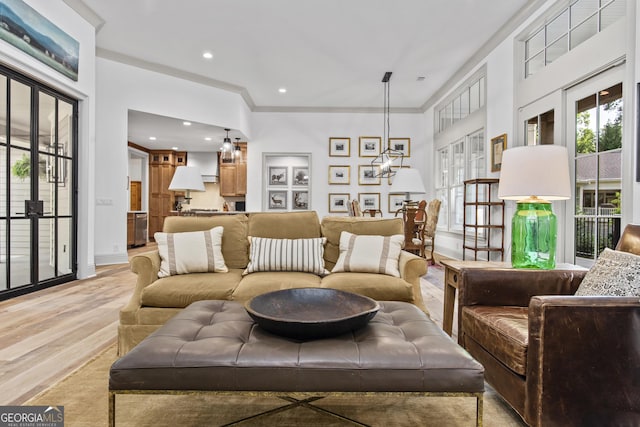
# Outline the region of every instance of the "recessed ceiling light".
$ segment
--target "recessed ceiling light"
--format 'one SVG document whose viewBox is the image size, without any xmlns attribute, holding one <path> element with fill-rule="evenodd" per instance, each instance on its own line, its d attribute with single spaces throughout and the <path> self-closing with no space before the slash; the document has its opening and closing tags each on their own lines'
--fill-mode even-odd
<svg viewBox="0 0 640 427">
<path fill-rule="evenodd" d="M 172 150 L 178 150 L 179 147 L 175 146 L 174 147 L 173 145 Z"/>
<path fill-rule="evenodd" d="M 210 141 L 213 139 L 210 137 L 205 137 L 205 139 L 204 137 L 205 141 Z"/>
<path fill-rule="evenodd" d="M 285 88 L 280 88 L 277 90 L 281 93 L 286 93 L 287 91 L 287 89 Z"/>
<path fill-rule="evenodd" d="M 183 125 L 186 126 L 191 126 L 192 123 L 188 121 L 183 121 Z"/>
<path fill-rule="evenodd" d="M 155 141 L 156 139 L 156 137 L 155 136 L 151 136 L 150 135 L 149 140 Z"/>
<path fill-rule="evenodd" d="M 208 59 L 212 59 L 213 57 L 213 53 L 208 51 L 204 51 L 206 52 L 203 52 L 202 56 L 204 57 L 202 58 Z"/>
<path fill-rule="evenodd" d="M 416 80 L 419 81 L 423 81 L 427 78 L 424 76 L 418 76 Z"/>
</svg>

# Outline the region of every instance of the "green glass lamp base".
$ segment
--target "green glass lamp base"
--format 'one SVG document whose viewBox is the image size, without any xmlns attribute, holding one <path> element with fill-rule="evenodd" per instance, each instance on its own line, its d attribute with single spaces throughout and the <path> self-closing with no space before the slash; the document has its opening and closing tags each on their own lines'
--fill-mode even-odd
<svg viewBox="0 0 640 427">
<path fill-rule="evenodd" d="M 550 269 L 555 268 L 555 262 L 557 231 L 557 220 L 551 209 L 551 203 L 547 202 L 537 203 L 519 202 L 512 221 L 512 246 L 511 251 L 513 268 Z"/>
</svg>

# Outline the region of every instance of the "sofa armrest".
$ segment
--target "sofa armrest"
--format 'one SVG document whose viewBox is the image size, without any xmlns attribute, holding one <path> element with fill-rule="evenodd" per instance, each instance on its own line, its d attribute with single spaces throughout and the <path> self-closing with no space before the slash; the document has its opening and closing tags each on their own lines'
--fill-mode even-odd
<svg viewBox="0 0 640 427">
<path fill-rule="evenodd" d="M 461 270 L 458 301 L 460 309 L 464 306 L 477 305 L 506 306 L 515 306 L 528 307 L 531 297 L 538 295 L 571 295 L 575 293 L 587 270 L 535 270 L 513 269 L 476 269 L 470 268 Z"/>
<path fill-rule="evenodd" d="M 137 275 L 136 286 L 132 295 L 126 306 L 121 309 L 120 314 L 120 324 L 136 324 L 138 320 L 134 318 L 141 305 L 141 295 L 144 288 L 157 280 L 161 261 L 158 250 L 133 256 L 130 260 L 130 265 L 131 271 Z"/>
<path fill-rule="evenodd" d="M 427 272 L 427 263 L 425 259 L 409 252 L 403 250 L 400 252 L 399 263 L 399 269 L 401 278 L 412 285 L 414 297 L 414 304 L 424 311 L 427 312 L 422 295 L 420 283 L 420 277 L 425 275 Z"/>
<path fill-rule="evenodd" d="M 529 339 L 527 369 L 527 389 L 526 420 L 537 420 L 536 425 L 640 425 L 640 338 L 640 298 L 630 297 L 537 296 L 532 298 L 529 307 Z"/>
</svg>

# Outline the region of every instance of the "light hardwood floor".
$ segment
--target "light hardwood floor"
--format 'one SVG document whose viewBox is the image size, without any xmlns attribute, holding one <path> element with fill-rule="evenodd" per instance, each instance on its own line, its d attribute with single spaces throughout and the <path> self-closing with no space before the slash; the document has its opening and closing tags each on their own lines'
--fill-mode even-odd
<svg viewBox="0 0 640 427">
<path fill-rule="evenodd" d="M 93 358 L 102 350 L 115 343 L 116 339 L 119 310 L 129 299 L 135 286 L 135 277 L 127 264 L 98 267 L 96 277 L 76 281 L 12 299 L 0 303 L 0 405 L 19 405 L 51 386 Z M 441 287 L 433 286 L 423 280 L 422 286 L 425 303 L 434 320 L 441 326 L 443 293 Z M 441 268 L 432 268 L 426 278 L 433 282 L 442 280 Z M 130 251 L 129 255 L 154 249 L 153 244 Z"/>
</svg>

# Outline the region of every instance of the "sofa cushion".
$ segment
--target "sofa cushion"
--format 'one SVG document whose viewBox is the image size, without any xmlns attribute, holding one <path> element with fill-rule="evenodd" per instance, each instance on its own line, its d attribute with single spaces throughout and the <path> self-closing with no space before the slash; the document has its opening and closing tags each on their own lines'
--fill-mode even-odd
<svg viewBox="0 0 640 427">
<path fill-rule="evenodd" d="M 466 337 L 470 337 L 509 368 L 520 375 L 526 375 L 526 367 L 528 343 L 528 307 L 502 306 L 465 306 L 462 312 L 462 328 Z"/>
<path fill-rule="evenodd" d="M 343 272 L 339 273 L 333 273 L 321 279 L 321 287 L 341 290 L 355 293 L 369 297 L 379 301 L 400 301 L 414 303 L 413 286 L 409 283 L 402 279 L 380 274 Z"/>
<path fill-rule="evenodd" d="M 321 224 L 322 236 L 327 238 L 324 255 L 326 268 L 332 270 L 340 255 L 339 244 L 342 231 L 347 231 L 354 234 L 361 235 L 378 235 L 387 236 L 399 234 L 403 234 L 403 222 L 401 218 L 379 218 L 357 217 L 340 217 L 328 216 L 323 218 Z"/>
<path fill-rule="evenodd" d="M 630 253 L 605 248 L 598 258 L 596 262 L 587 273 L 580 284 L 575 294 L 578 296 L 629 296 L 640 297 L 640 256 Z"/>
<path fill-rule="evenodd" d="M 277 238 L 283 239 L 316 238 L 321 237 L 320 224 L 316 211 L 304 211 L 302 212 L 267 212 L 251 213 L 249 217 L 248 232 L 249 236 Z"/>
<path fill-rule="evenodd" d="M 351 272 L 374 273 L 389 275 L 396 277 L 400 277 L 398 264 L 400 253 L 404 239 L 403 235 L 382 236 L 366 235 L 356 235 L 346 231 L 342 231 L 340 241 L 340 255 L 332 271 L 333 273 L 338 272 Z"/>
<path fill-rule="evenodd" d="M 160 269 L 157 277 L 166 277 L 179 274 L 214 272 L 228 272 L 221 250 L 221 245 L 223 233 L 223 227 L 218 226 L 206 231 L 200 231 L 173 233 L 164 233 L 158 232 L 154 234 L 161 260 Z"/>
<path fill-rule="evenodd" d="M 246 268 L 248 261 L 248 250 L 249 244 L 247 238 L 248 219 L 246 215 L 242 214 L 236 215 L 217 215 L 209 217 L 177 216 L 170 216 L 164 219 L 163 232 L 172 233 L 207 230 L 221 225 L 224 229 L 222 241 L 222 253 L 228 268 Z"/>
<path fill-rule="evenodd" d="M 202 300 L 230 299 L 233 291 L 242 279 L 242 269 L 231 269 L 226 273 L 196 273 L 166 277 L 157 280 L 142 291 L 141 300 L 141 306 L 160 307 L 172 307 L 183 308 L 195 301 Z"/>
<path fill-rule="evenodd" d="M 313 273 L 319 275 L 324 275 L 328 273 L 325 269 L 323 257 L 325 238 L 295 239 L 276 239 L 250 236 L 250 260 L 247 268 L 244 274 L 269 271 L 293 271 Z"/>
<path fill-rule="evenodd" d="M 287 289 L 309 287 L 319 287 L 321 278 L 315 274 L 299 272 L 259 272 L 245 275 L 242 279 L 234 291 L 232 295 L 231 299 L 243 302 L 255 296 L 269 292 L 283 289 Z"/>
</svg>

